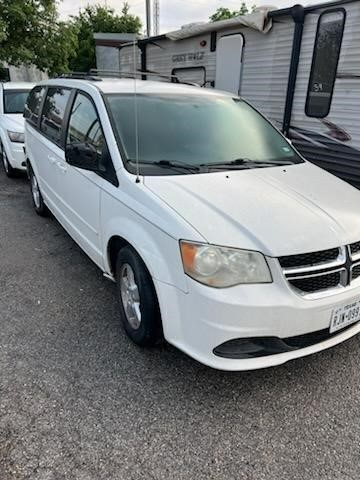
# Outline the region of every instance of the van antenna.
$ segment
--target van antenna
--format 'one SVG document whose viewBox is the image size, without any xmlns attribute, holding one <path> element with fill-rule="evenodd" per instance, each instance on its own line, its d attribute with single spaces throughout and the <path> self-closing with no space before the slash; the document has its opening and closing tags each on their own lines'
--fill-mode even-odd
<svg viewBox="0 0 360 480">
<path fill-rule="evenodd" d="M 139 168 L 139 152 L 138 119 L 138 114 L 137 91 L 137 83 L 136 72 L 137 71 L 136 64 L 136 46 L 137 42 L 135 40 L 133 43 L 133 60 L 134 66 L 133 64 L 134 78 L 134 105 L 135 127 L 135 151 L 136 173 L 136 183 L 140 183 Z"/>
</svg>

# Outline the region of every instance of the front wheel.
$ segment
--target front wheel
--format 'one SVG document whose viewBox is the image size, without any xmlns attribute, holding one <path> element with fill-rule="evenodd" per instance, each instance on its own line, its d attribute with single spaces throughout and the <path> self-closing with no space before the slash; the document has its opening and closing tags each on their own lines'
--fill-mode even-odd
<svg viewBox="0 0 360 480">
<path fill-rule="evenodd" d="M 127 246 L 120 250 L 117 260 L 116 273 L 118 296 L 122 320 L 125 330 L 127 334 L 133 342 L 140 346 L 152 346 L 161 341 L 163 337 L 161 317 L 160 310 L 154 285 L 151 276 L 143 262 L 137 253 L 131 247 Z"/>
<path fill-rule="evenodd" d="M 14 168 L 11 165 L 9 161 L 4 147 L 2 143 L 0 143 L 0 153 L 1 159 L 5 173 L 8 176 L 6 177 L 12 178 L 15 176 L 16 172 Z"/>
<path fill-rule="evenodd" d="M 37 179 L 33 170 L 30 165 L 29 167 L 29 171 L 30 187 L 32 198 L 34 208 L 37 214 L 41 216 L 47 216 L 48 214 L 48 210 L 44 202 L 39 186 Z"/>
</svg>

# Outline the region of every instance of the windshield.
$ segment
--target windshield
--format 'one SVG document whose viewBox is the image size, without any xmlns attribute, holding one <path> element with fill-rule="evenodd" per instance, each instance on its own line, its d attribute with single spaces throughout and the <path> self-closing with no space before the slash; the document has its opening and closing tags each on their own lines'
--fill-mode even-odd
<svg viewBox="0 0 360 480">
<path fill-rule="evenodd" d="M 30 90 L 4 90 L 4 113 L 9 114 L 23 114 L 26 101 Z"/>
<path fill-rule="evenodd" d="M 301 159 L 282 135 L 250 105 L 237 98 L 212 95 L 148 95 L 138 94 L 137 101 L 140 172 L 150 174 L 197 173 L 203 167 L 208 171 L 212 169 L 249 168 L 300 163 Z M 114 125 L 131 172 L 136 156 L 134 94 L 112 94 L 106 96 Z M 156 173 L 148 165 L 160 161 L 156 166 Z M 165 172 L 164 166 L 177 168 L 170 172 Z M 184 171 L 179 170 L 182 165 Z"/>
</svg>

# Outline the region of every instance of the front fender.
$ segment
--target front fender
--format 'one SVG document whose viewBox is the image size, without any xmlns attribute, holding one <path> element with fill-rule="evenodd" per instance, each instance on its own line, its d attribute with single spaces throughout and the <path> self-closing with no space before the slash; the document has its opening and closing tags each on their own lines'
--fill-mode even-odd
<svg viewBox="0 0 360 480">
<path fill-rule="evenodd" d="M 124 240 L 134 248 L 140 256 L 144 262 L 151 275 L 155 280 L 175 286 L 185 292 L 188 291 L 187 281 L 183 269 L 179 242 L 148 221 L 137 215 L 133 218 L 124 216 L 114 217 L 104 225 L 103 250 L 104 265 L 107 273 L 112 275 L 111 268 L 109 250 L 109 243 L 112 238 L 117 236 Z"/>
</svg>

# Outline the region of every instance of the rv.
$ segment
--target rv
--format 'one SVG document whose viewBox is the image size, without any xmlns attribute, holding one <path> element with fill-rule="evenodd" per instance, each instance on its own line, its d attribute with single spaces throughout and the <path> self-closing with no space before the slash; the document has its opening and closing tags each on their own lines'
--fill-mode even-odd
<svg viewBox="0 0 360 480">
<path fill-rule="evenodd" d="M 171 33 L 138 40 L 135 53 L 133 45 L 120 45 L 118 49 L 120 72 L 127 72 L 137 70 L 172 75 L 182 81 L 194 82 L 204 87 L 213 87 L 239 95 L 259 109 L 285 134 L 306 158 L 360 189 L 360 124 L 359 120 L 360 100 L 360 1 L 343 0 L 305 7 L 300 5 L 278 10 L 261 9 L 252 14 L 214 23 L 194 24 Z M 114 63 L 107 65 L 102 60 L 101 67 L 113 69 Z"/>
</svg>

